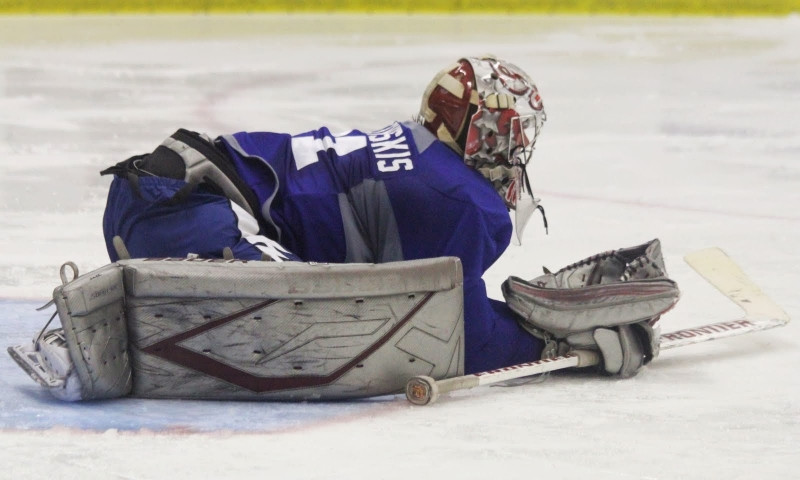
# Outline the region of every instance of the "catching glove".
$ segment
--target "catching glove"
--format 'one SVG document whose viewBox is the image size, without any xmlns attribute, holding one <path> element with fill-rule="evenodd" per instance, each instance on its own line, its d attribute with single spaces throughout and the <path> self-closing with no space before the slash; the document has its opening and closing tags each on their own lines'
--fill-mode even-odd
<svg viewBox="0 0 800 480">
<path fill-rule="evenodd" d="M 553 274 L 545 269 L 545 274 L 530 281 L 511 276 L 503 285 L 503 293 L 510 308 L 520 315 L 520 324 L 529 332 L 545 341 L 543 359 L 565 354 L 573 350 L 586 349 L 598 350 L 601 354 L 603 370 L 610 374 L 628 378 L 658 355 L 659 330 L 655 325 L 661 314 L 672 308 L 679 299 L 678 285 L 667 276 L 659 241 L 656 239 L 642 245 L 601 253 L 572 264 Z"/>
</svg>

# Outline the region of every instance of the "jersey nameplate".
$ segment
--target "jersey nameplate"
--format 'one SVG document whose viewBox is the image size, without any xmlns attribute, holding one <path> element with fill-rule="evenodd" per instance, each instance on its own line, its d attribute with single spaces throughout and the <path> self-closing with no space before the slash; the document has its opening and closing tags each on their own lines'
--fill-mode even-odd
<svg viewBox="0 0 800 480">
<path fill-rule="evenodd" d="M 369 135 L 369 140 L 377 161 L 377 167 L 380 172 L 395 172 L 401 170 L 413 170 L 413 163 L 411 157 L 411 151 L 400 124 L 395 123 L 385 128 L 377 131 Z"/>
</svg>

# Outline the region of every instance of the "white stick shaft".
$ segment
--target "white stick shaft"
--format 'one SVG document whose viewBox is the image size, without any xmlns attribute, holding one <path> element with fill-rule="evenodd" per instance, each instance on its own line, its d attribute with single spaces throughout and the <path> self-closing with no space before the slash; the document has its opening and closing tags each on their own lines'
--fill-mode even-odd
<svg viewBox="0 0 800 480">
<path fill-rule="evenodd" d="M 738 320 L 722 322 L 684 329 L 664 334 L 660 336 L 660 349 L 664 350 L 718 339 L 725 338 L 768 329 L 785 325 L 787 322 L 782 319 L 751 320 L 746 318 Z"/>
<path fill-rule="evenodd" d="M 467 389 L 482 385 L 487 385 L 517 378 L 529 376 L 567 368 L 592 366 L 599 363 L 599 357 L 597 353 L 592 351 L 576 351 L 567 355 L 520 364 L 489 371 L 437 381 L 436 383 L 440 394 L 463 389 Z"/>
</svg>

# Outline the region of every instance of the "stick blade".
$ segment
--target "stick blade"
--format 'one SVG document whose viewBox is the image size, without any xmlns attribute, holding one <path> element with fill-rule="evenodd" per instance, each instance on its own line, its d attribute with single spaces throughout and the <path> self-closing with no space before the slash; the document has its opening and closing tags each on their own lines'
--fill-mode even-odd
<svg viewBox="0 0 800 480">
<path fill-rule="evenodd" d="M 744 310 L 748 319 L 769 319 L 781 324 L 786 324 L 790 320 L 788 314 L 768 297 L 741 269 L 724 251 L 717 247 L 712 247 L 688 254 L 683 258 L 690 266 L 723 294 Z"/>
</svg>

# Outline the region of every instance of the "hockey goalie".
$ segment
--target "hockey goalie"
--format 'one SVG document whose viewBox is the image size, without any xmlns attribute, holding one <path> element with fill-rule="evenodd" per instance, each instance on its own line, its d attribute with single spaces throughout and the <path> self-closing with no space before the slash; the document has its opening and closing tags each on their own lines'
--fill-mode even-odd
<svg viewBox="0 0 800 480">
<path fill-rule="evenodd" d="M 676 303 L 680 292 L 666 271 L 658 240 L 599 254 L 537 277 L 524 271 L 503 283 L 504 302 L 488 298 L 482 276 L 515 238 L 518 242 L 531 216 L 544 210 L 532 193 L 528 170 L 546 116 L 540 93 L 528 74 L 512 63 L 488 56 L 463 58 L 439 72 L 425 90 L 419 115 L 412 121 L 394 123 L 370 133 L 356 130 L 335 134 L 324 127 L 304 133 L 243 132 L 213 137 L 180 128 L 150 153 L 134 156 L 101 172 L 112 178 L 103 224 L 111 264 L 87 275 L 65 278 L 53 295 L 62 328 L 42 332 L 29 344 L 9 348 L 11 355 L 30 375 L 62 399 L 73 400 L 134 396 L 163 398 L 324 399 L 365 397 L 401 391 L 406 380 L 418 374 L 441 378 L 501 368 L 582 349 L 596 350 L 601 356 L 600 373 L 631 377 L 658 354 L 658 318 Z"/>
</svg>

